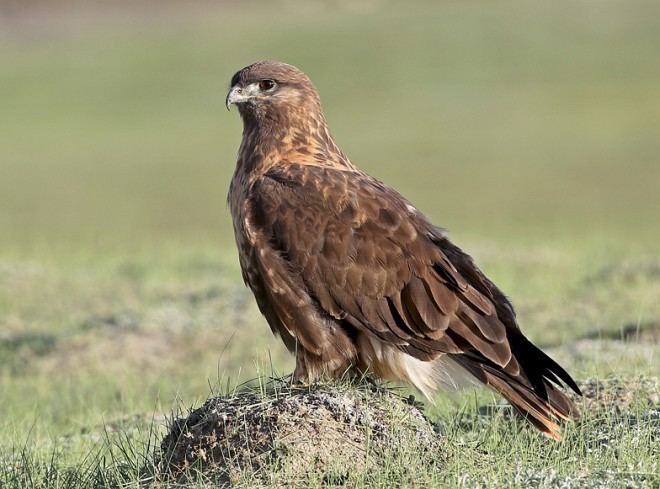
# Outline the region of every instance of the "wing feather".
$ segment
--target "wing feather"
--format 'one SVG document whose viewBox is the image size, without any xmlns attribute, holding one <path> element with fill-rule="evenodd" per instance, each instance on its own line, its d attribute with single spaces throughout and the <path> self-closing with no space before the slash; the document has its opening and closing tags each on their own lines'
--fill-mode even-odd
<svg viewBox="0 0 660 489">
<path fill-rule="evenodd" d="M 399 194 L 359 172 L 304 165 L 273 167 L 255 184 L 254 193 L 262 209 L 257 220 L 261 230 L 275 246 L 292 271 L 298 272 L 309 296 L 314 298 L 323 313 L 373 334 L 420 358 L 432 357 L 441 353 L 477 352 L 485 358 L 503 367 L 512 362 L 511 351 L 506 338 L 507 326 L 498 315 L 492 296 L 477 272 L 465 273 L 466 262 L 451 248 L 443 248 L 445 237 L 420 214 L 410 211 L 411 207 Z"/>
</svg>

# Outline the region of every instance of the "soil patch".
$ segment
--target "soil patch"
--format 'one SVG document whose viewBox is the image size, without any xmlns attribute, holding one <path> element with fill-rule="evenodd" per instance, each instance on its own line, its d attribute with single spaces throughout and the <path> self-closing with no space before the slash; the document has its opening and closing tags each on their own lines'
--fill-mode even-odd
<svg viewBox="0 0 660 489">
<path fill-rule="evenodd" d="M 193 478 L 203 473 L 204 479 L 223 484 L 285 484 L 291 481 L 300 481 L 311 475 L 336 483 L 382 467 L 399 450 L 411 451 L 429 459 L 429 463 L 437 463 L 440 438 L 417 406 L 392 391 L 374 386 L 323 386 L 297 389 L 288 386 L 271 388 L 266 394 L 247 390 L 228 397 L 211 398 L 200 408 L 172 422 L 168 434 L 162 442 L 156 465 L 160 472 L 160 478 Z"/>
<path fill-rule="evenodd" d="M 583 394 L 582 398 L 571 392 L 573 398 L 583 413 L 598 410 L 610 410 L 614 409 L 620 411 L 628 410 L 636 406 L 651 407 L 655 409 L 660 408 L 660 396 L 658 379 L 641 377 L 628 379 L 613 378 L 597 379 L 589 379 L 578 383 Z"/>
</svg>

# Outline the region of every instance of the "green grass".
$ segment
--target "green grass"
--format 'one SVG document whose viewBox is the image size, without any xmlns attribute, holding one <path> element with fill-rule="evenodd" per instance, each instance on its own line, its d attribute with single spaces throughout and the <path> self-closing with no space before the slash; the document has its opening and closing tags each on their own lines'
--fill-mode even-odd
<svg viewBox="0 0 660 489">
<path fill-rule="evenodd" d="M 287 374 L 293 362 L 269 331 L 240 278 L 225 198 L 240 137 L 238 114 L 224 111 L 225 90 L 233 71 L 259 58 L 277 58 L 301 66 L 317 83 L 335 137 L 357 165 L 394 186 L 449 231 L 516 303 L 523 329 L 579 377 L 658 377 L 656 342 L 611 339 L 627 326 L 655 329 L 660 321 L 660 57 L 660 6 L 655 2 L 375 2 L 362 2 L 363 9 L 312 3 L 222 4 L 185 10 L 181 6 L 157 19 L 137 16 L 128 22 L 90 10 L 79 20 L 61 15 L 3 31 L 0 52 L 0 487 L 136 486 L 139 471 L 162 431 L 162 416 L 201 403 L 209 394 L 261 374 Z M 604 485 L 648 484 L 634 475 L 657 472 L 658 422 L 645 407 L 589 413 L 584 423 L 567 428 L 566 441 L 554 445 L 503 416 L 483 417 L 477 409 L 493 399 L 486 393 L 440 396 L 428 412 L 448 436 L 443 471 L 414 469 L 420 484 L 528 487 L 534 474 L 548 486 L 603 481 Z M 411 477 L 412 454 L 363 484 L 386 486 L 401 477 Z"/>
<path fill-rule="evenodd" d="M 3 295 L 7 305 L 0 354 L 3 358 L 0 391 L 3 416 L 0 452 L 6 461 L 20 454 L 19 474 L 44 479 L 48 470 L 73 471 L 77 477 L 119 479 L 131 485 L 163 431 L 163 415 L 201 404 L 211 394 L 259 374 L 283 374 L 292 371 L 292 360 L 269 331 L 240 280 L 236 264 L 227 261 L 222 251 L 178 251 L 151 255 L 105 256 L 93 263 L 81 258 L 62 258 L 40 266 L 13 259 L 3 261 Z M 615 338 L 623 326 L 635 321 L 641 327 L 660 316 L 660 311 L 653 299 L 660 291 L 660 281 L 651 273 L 660 263 L 644 256 L 632 261 L 594 263 L 584 267 L 563 285 L 558 285 L 574 263 L 588 262 L 585 256 L 568 250 L 558 253 L 474 245 L 485 265 L 516 299 L 524 329 L 578 378 L 614 376 L 625 379 L 657 376 L 657 345 L 615 341 L 596 343 L 596 351 L 561 347 L 594 333 Z M 581 425 L 566 427 L 566 441 L 556 445 L 508 417 L 479 415 L 479 408 L 494 401 L 489 393 L 468 391 L 462 394 L 442 395 L 426 410 L 448 438 L 442 471 L 415 472 L 422 480 L 452 485 L 510 481 L 516 473 L 522 488 L 534 473 L 556 481 L 577 474 L 593 474 L 597 481 L 621 472 L 652 474 L 657 452 L 657 425 L 644 404 L 635 409 L 589 412 Z M 372 476 L 369 485 L 386 485 L 387 478 L 406 471 L 406 460 L 398 456 L 389 472 Z M 497 461 L 499 456 L 519 461 L 503 468 Z M 521 280 L 523 275 L 547 267 L 547 272 Z M 7 479 L 11 487 L 22 487 L 15 479 Z M 559 258 L 559 266 L 548 267 Z"/>
</svg>

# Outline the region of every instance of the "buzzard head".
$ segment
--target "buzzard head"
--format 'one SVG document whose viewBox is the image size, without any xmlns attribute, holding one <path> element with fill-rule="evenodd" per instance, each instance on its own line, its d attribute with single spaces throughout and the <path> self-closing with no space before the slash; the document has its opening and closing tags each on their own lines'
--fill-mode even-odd
<svg viewBox="0 0 660 489">
<path fill-rule="evenodd" d="M 226 98 L 226 105 L 229 110 L 232 105 L 236 105 L 244 120 L 250 119 L 271 120 L 279 118 L 287 113 L 320 108 L 319 98 L 316 90 L 310 79 L 299 69 L 289 64 L 273 61 L 259 61 L 244 68 L 235 73 L 230 82 L 230 88 Z"/>
</svg>

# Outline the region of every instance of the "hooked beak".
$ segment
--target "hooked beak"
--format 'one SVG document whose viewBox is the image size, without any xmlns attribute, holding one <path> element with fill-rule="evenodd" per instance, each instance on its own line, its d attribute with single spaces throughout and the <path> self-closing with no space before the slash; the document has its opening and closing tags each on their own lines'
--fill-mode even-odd
<svg viewBox="0 0 660 489">
<path fill-rule="evenodd" d="M 228 111 L 232 105 L 238 104 L 246 102 L 251 99 L 256 95 L 254 86 L 250 85 L 246 87 L 241 87 L 235 84 L 229 91 L 226 98 L 226 106 Z"/>
</svg>

